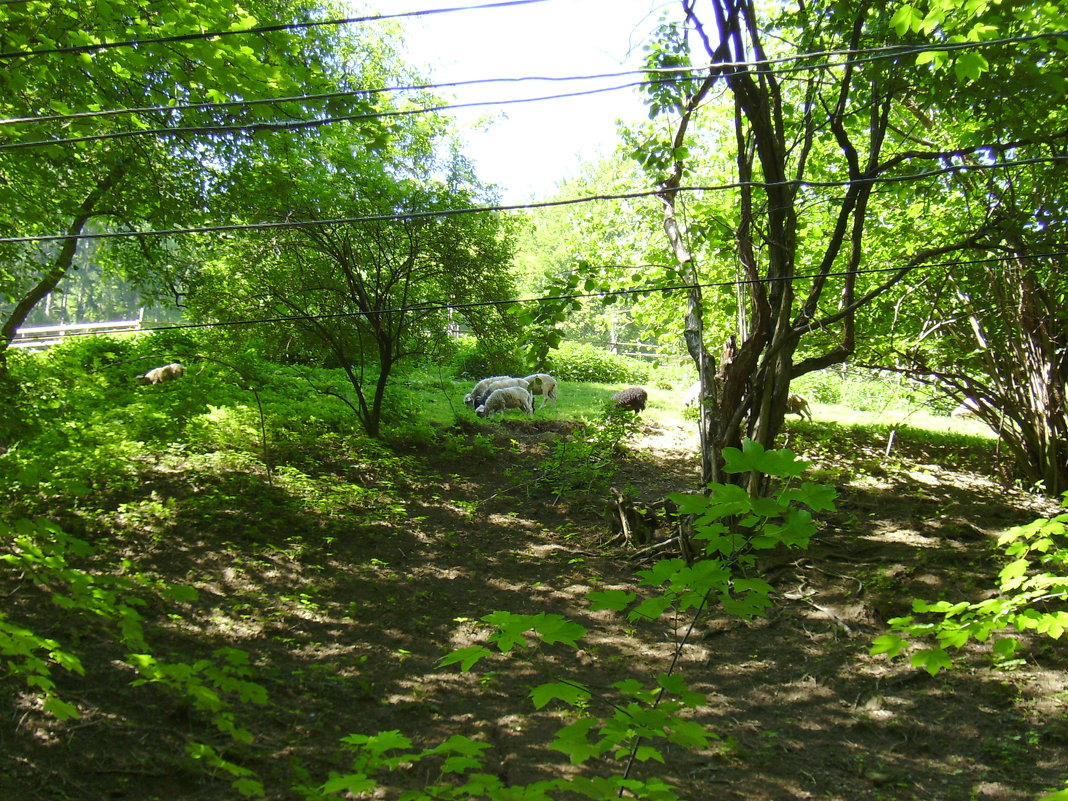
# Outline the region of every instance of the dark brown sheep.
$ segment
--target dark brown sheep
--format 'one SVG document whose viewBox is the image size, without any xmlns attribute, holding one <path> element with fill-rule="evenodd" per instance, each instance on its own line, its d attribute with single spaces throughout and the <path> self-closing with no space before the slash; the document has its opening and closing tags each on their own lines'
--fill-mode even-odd
<svg viewBox="0 0 1068 801">
<path fill-rule="evenodd" d="M 622 409 L 636 412 L 640 412 L 645 410 L 648 398 L 646 390 L 640 387 L 630 387 L 619 392 L 612 396 L 611 403 L 616 407 Z"/>
</svg>

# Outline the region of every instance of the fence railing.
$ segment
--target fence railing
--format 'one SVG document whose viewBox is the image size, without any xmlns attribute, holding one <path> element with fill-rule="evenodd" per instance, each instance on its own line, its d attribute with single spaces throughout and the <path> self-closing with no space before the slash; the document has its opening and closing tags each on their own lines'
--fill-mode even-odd
<svg viewBox="0 0 1068 801">
<path fill-rule="evenodd" d="M 92 333 L 114 333 L 140 331 L 142 326 L 142 320 L 130 320 L 126 321 L 113 321 L 94 323 L 82 323 L 42 326 L 24 327 L 17 329 L 14 336 L 10 342 L 8 347 L 29 348 L 45 348 L 60 342 L 68 335 L 84 335 Z"/>
</svg>

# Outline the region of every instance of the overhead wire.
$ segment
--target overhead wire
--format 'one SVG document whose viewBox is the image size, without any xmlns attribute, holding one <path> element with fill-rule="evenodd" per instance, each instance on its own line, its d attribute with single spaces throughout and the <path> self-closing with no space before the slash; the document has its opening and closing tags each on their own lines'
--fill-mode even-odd
<svg viewBox="0 0 1068 801">
<path fill-rule="evenodd" d="M 215 109 L 324 100 L 398 92 L 423 91 L 491 84 L 543 81 L 561 82 L 598 80 L 636 75 L 658 75 L 669 76 L 659 80 L 637 82 L 585 92 L 611 91 L 638 86 L 692 80 L 695 73 L 703 73 L 715 67 L 726 78 L 758 67 L 765 74 L 783 75 L 797 72 L 831 69 L 933 51 L 951 51 L 1020 43 L 1037 40 L 1068 37 L 1068 31 L 1063 31 L 972 42 L 890 46 L 864 49 L 820 51 L 761 61 L 711 63 L 685 67 L 640 69 L 576 76 L 523 76 L 351 90 L 327 93 L 204 103 L 173 104 L 0 119 L 0 125 L 71 121 L 116 115 Z M 101 137 L 89 136 L 16 143 L 0 146 L 7 149 L 96 140 Z M 851 56 L 846 61 L 803 65 L 780 69 L 767 69 L 768 65 L 840 55 Z M 136 136 L 199 132 L 201 127 L 142 130 L 116 133 L 112 136 Z M 575 96 L 566 95 L 486 101 L 480 105 L 521 103 Z M 210 132 L 221 130 L 260 130 L 262 123 L 210 128 Z M 351 117 L 339 117 L 303 122 L 307 124 L 324 124 L 336 121 L 347 121 Z M 425 111 L 439 111 L 460 106 L 431 107 Z M 286 122 L 272 123 L 284 131 Z M 871 54 L 871 58 L 852 58 L 864 53 Z M 391 116 L 395 112 L 383 112 L 380 116 Z"/>
<path fill-rule="evenodd" d="M 339 26 L 401 18 L 421 17 L 453 12 L 517 6 L 548 2 L 548 0 L 502 0 L 482 4 L 373 15 L 282 24 L 181 34 L 170 36 L 97 43 L 67 47 L 47 48 L 37 50 L 0 52 L 0 59 L 47 55 L 86 53 L 125 47 L 139 47 L 151 44 L 170 43 L 210 39 L 232 36 L 310 29 L 316 27 Z"/>
<path fill-rule="evenodd" d="M 132 238 L 289 229 L 318 226 L 326 227 L 353 224 L 401 221 L 485 213 L 518 211 L 565 206 L 600 201 L 635 199 L 661 195 L 668 191 L 673 193 L 711 192 L 745 188 L 801 187 L 822 188 L 844 187 L 859 183 L 886 184 L 909 182 L 949 174 L 1043 164 L 1068 163 L 1068 155 L 1031 158 L 989 163 L 959 164 L 904 175 L 847 179 L 836 181 L 812 181 L 792 180 L 776 182 L 747 181 L 713 185 L 680 186 L 670 189 L 656 188 L 629 192 L 597 194 L 579 197 L 518 204 L 501 204 L 436 210 L 309 220 L 293 220 L 137 231 L 116 231 L 89 233 L 0 237 L 0 244 Z M 943 157 L 950 154 L 937 154 Z"/>
<path fill-rule="evenodd" d="M 697 288 L 708 289 L 736 287 L 759 283 L 794 282 L 822 278 L 892 273 L 903 270 L 900 266 L 830 272 L 825 274 L 811 274 L 664 285 L 649 285 L 624 289 L 552 295 L 548 296 L 464 302 L 431 302 L 417 305 L 362 311 L 296 315 L 285 315 L 239 320 L 192 323 L 178 323 L 140 328 L 144 332 L 233 327 L 239 326 L 368 317 L 381 314 L 397 314 L 432 311 L 461 311 L 467 309 L 494 307 L 625 296 L 659 292 L 664 293 L 682 291 Z M 1019 256 L 1003 256 L 972 259 L 956 259 L 915 265 L 912 269 L 917 270 L 987 264 L 1016 260 Z M 42 333 L 36 336 L 19 337 L 12 341 L 25 342 L 49 341 L 55 339 L 54 335 Z M 1028 261 L 1068 255 L 1068 250 L 1027 255 Z M 93 336 L 100 333 L 92 331 L 65 332 L 64 337 Z M 644 268 L 673 269 L 665 264 L 632 265 L 633 269 Z M 618 268 L 623 265 L 601 265 Z"/>
<path fill-rule="evenodd" d="M 290 120 L 229 125 L 172 127 L 131 130 L 64 138 L 0 144 L 0 150 L 11 150 L 150 136 L 211 135 L 238 132 L 252 134 L 264 132 L 293 131 L 319 127 L 339 122 L 350 122 L 411 116 L 444 111 L 494 106 L 505 106 L 524 103 L 580 97 L 659 83 L 655 81 L 640 81 L 615 86 L 557 94 L 539 97 L 443 104 L 412 109 L 401 109 L 304 120 Z"/>
<path fill-rule="evenodd" d="M 660 188 L 632 192 L 594 195 L 537 203 L 485 206 L 426 212 L 313 220 L 224 225 L 166 230 L 87 233 L 71 237 L 65 235 L 0 237 L 0 243 L 50 242 L 71 239 L 101 239 L 258 230 L 410 219 L 428 216 L 522 210 L 589 202 L 649 197 L 660 193 Z M 558 99 L 659 83 L 655 81 L 642 81 L 619 86 L 534 98 L 476 102 L 312 120 L 299 120 L 231 126 L 208 126 L 119 132 L 67 139 L 3 144 L 0 149 L 8 149 L 135 136 L 187 133 L 217 133 L 234 130 L 295 130 L 334 121 L 350 121 L 380 117 L 400 116 L 454 109 Z M 951 43 L 922 46 L 891 46 L 865 49 L 820 51 L 757 62 L 739 62 L 714 66 L 750 69 L 759 66 L 763 71 L 770 64 L 801 61 L 820 57 L 868 53 L 878 58 L 896 57 L 931 50 L 949 50 L 1019 42 L 1068 35 L 1068 31 L 977 42 Z M 910 175 L 862 179 L 880 183 L 917 180 L 951 172 L 1064 161 L 1063 156 L 986 164 L 954 165 Z M 785 184 L 816 187 L 845 186 L 858 181 L 832 182 L 741 182 L 712 186 L 679 187 L 680 192 L 720 191 L 745 187 L 769 187 Z M 529 78 L 489 79 L 412 87 L 391 87 L 375 90 L 356 90 L 352 93 L 439 88 L 504 81 L 543 80 L 563 81 L 585 79 L 580 76 L 568 78 L 533 77 Z M 661 70 L 635 70 L 584 77 L 592 78 L 655 73 L 675 74 L 674 80 L 685 80 L 688 73 L 709 69 L 712 65 Z M 343 96 L 348 93 L 326 94 L 208 104 L 189 104 L 191 108 L 216 107 Z M 525 0 L 513 2 L 493 3 L 410 13 L 418 15 L 526 4 L 544 0 Z M 51 115 L 48 120 L 63 120 L 108 113 L 134 113 L 137 108 L 106 112 L 92 112 L 69 115 Z M 803 65 L 792 69 L 824 69 L 829 65 Z M 952 154 L 931 154 L 929 159 Z M 149 107 L 165 111 L 173 107 Z M 31 118 L 1 122 L 25 121 Z"/>
</svg>

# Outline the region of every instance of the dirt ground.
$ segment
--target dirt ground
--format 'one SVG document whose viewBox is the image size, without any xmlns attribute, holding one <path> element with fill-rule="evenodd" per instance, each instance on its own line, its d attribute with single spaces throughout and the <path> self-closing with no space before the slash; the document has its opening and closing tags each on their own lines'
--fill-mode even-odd
<svg viewBox="0 0 1068 801">
<path fill-rule="evenodd" d="M 252 744 L 238 747 L 214 731 L 200 711 L 148 684 L 134 688 L 110 641 L 79 620 L 57 619 L 54 608 L 17 609 L 20 619 L 62 642 L 73 642 L 86 663 L 88 678 L 60 675 L 60 690 L 83 714 L 65 725 L 48 720 L 25 694 L 5 692 L 11 703 L 0 737 L 1 801 L 116 799 L 198 801 L 235 798 L 226 775 L 191 768 L 183 756 L 188 740 L 209 741 L 235 762 L 258 772 L 271 799 L 300 799 L 299 785 L 315 786 L 350 764 L 339 741 L 347 734 L 399 730 L 424 747 L 461 733 L 490 742 L 489 769 L 510 785 L 576 771 L 548 745 L 568 713 L 557 705 L 534 711 L 529 686 L 558 677 L 584 683 L 596 693 L 627 677 L 649 683 L 666 669 L 688 619 L 632 624 L 610 612 L 590 612 L 584 598 L 590 590 L 635 587 L 635 560 L 611 546 L 597 500 L 564 500 L 531 491 L 530 479 L 565 425 L 509 420 L 481 430 L 502 446 L 497 454 L 476 456 L 411 450 L 387 467 L 339 452 L 321 455 L 318 474 L 365 487 L 363 499 L 341 494 L 324 503 L 296 497 L 250 472 L 146 464 L 141 499 L 167 500 L 167 515 L 134 517 L 137 498 L 103 512 L 82 534 L 111 525 L 125 532 L 119 546 L 145 570 L 201 590 L 180 621 L 158 612 L 152 636 L 160 654 L 207 655 L 224 645 L 247 651 L 271 702 L 240 707 L 239 718 L 256 736 Z M 640 764 L 636 776 L 663 778 L 684 798 L 762 801 L 891 799 L 1024 801 L 1068 780 L 1068 654 L 1062 642 L 1029 642 L 1017 664 L 995 669 L 979 648 L 964 653 L 960 669 L 936 676 L 867 652 L 889 618 L 909 612 L 911 598 L 980 598 L 999 567 L 991 546 L 998 531 L 1054 511 L 1049 501 L 999 485 L 957 454 L 924 452 L 900 439 L 888 456 L 885 442 L 848 440 L 849 460 L 833 456 L 834 439 L 815 424 L 794 436 L 792 446 L 817 464 L 816 478 L 839 488 L 838 510 L 823 516 L 811 549 L 786 555 L 770 573 L 776 604 L 770 616 L 748 623 L 714 610 L 696 623 L 677 669 L 708 700 L 697 716 L 720 737 L 707 750 L 664 749 L 664 763 Z M 444 652 L 485 641 L 480 617 L 494 610 L 568 615 L 591 632 L 583 651 L 551 647 L 537 658 L 489 659 L 471 673 L 435 667 Z M 691 430 L 646 425 L 615 481 L 646 502 L 697 488 L 698 470 Z M 412 786 L 433 777 L 401 769 L 392 779 Z M 16 576 L 0 585 L 4 598 L 23 598 Z M 597 773 L 621 768 L 616 764 L 584 767 Z M 370 497 L 382 512 L 362 514 Z"/>
</svg>

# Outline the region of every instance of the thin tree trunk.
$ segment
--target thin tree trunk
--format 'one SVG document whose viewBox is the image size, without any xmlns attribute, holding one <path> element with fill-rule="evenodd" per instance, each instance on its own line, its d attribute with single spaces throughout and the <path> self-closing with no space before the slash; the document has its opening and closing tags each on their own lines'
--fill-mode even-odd
<svg viewBox="0 0 1068 801">
<path fill-rule="evenodd" d="M 81 235 L 87 222 L 99 213 L 96 208 L 100 200 L 107 195 L 124 176 L 127 168 L 126 161 L 114 167 L 85 198 L 68 227 L 59 252 L 52 264 L 39 281 L 14 307 L 0 329 L 0 364 L 4 361 L 7 349 L 16 332 L 39 302 L 51 293 L 71 269 Z"/>
</svg>

